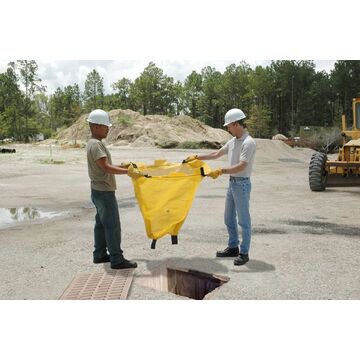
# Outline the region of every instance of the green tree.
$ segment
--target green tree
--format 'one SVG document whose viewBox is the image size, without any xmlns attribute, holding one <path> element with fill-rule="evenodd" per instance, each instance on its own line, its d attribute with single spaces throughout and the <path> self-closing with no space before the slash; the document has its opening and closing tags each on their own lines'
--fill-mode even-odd
<svg viewBox="0 0 360 360">
<path fill-rule="evenodd" d="M 97 71 L 94 68 L 87 76 L 85 83 L 84 97 L 85 105 L 86 110 L 89 111 L 93 110 L 99 107 L 102 108 L 104 103 L 104 90 L 103 79 Z"/>
<path fill-rule="evenodd" d="M 64 94 L 63 90 L 59 87 L 58 87 L 55 92 L 50 98 L 49 102 L 50 110 L 50 130 L 51 132 L 57 129 L 57 127 L 61 127 L 63 123 L 63 119 L 64 99 Z"/>
<path fill-rule="evenodd" d="M 34 97 L 37 92 L 44 92 L 46 88 L 45 86 L 41 85 L 41 79 L 37 76 L 38 66 L 35 60 L 18 60 L 15 62 L 10 62 L 9 65 L 15 70 L 13 71 L 18 71 L 18 77 L 25 89 L 25 99 L 23 113 L 24 111 L 25 123 L 25 127 L 24 138 L 25 142 L 29 142 L 29 136 L 34 134 L 38 130 L 34 127 L 37 123 L 33 120 L 33 128 L 29 132 L 29 119 L 36 114 L 31 110 L 33 109 L 32 104 L 34 100 Z"/>
<path fill-rule="evenodd" d="M 202 69 L 201 71 L 203 87 L 203 94 L 200 99 L 199 104 L 200 114 L 201 112 L 200 119 L 202 120 L 207 124 L 214 127 L 218 127 L 222 126 L 221 98 L 221 86 L 222 74 L 213 67 L 208 66 Z"/>
<path fill-rule="evenodd" d="M 324 72 L 319 72 L 314 74 L 310 87 L 305 87 L 298 98 L 296 110 L 296 116 L 299 126 L 332 126 L 334 123 L 334 104 L 331 100 L 331 86 L 329 78 L 329 75 Z"/>
<path fill-rule="evenodd" d="M 112 88 L 116 91 L 115 95 L 115 99 L 117 100 L 117 102 L 114 108 L 127 109 L 131 107 L 130 96 L 130 90 L 133 84 L 132 81 L 126 78 L 123 78 L 112 84 Z"/>
<path fill-rule="evenodd" d="M 299 125 L 297 117 L 298 109 L 298 105 L 300 101 L 308 92 L 314 80 L 315 70 L 315 65 L 313 61 L 304 61 L 283 60 L 279 61 L 273 61 L 270 66 L 271 69 L 274 73 L 274 100 L 273 113 L 276 117 L 273 117 L 273 124 L 277 127 L 279 132 L 286 134 L 293 133 L 298 130 Z"/>
<path fill-rule="evenodd" d="M 350 120 L 352 117 L 352 99 L 355 97 L 360 95 L 360 60 L 339 60 L 334 64 L 334 69 L 331 73 L 331 80 L 333 87 L 332 100 L 335 104 L 338 103 L 338 105 L 345 114 L 347 119 Z"/>
<path fill-rule="evenodd" d="M 178 89 L 174 83 L 174 79 L 163 74 L 163 70 L 159 68 L 152 62 L 147 66 L 139 77 L 135 79 L 133 86 L 130 87 L 130 100 L 134 105 L 134 110 L 141 111 L 144 115 L 151 114 L 170 114 L 174 112 L 174 104 L 176 104 L 176 96 Z"/>
<path fill-rule="evenodd" d="M 246 122 L 249 133 L 253 136 L 257 138 L 270 138 L 273 134 L 273 130 L 271 126 L 271 114 L 268 108 L 261 105 L 254 104 L 250 106 L 248 119 Z"/>
<path fill-rule="evenodd" d="M 21 139 L 22 124 L 21 109 L 23 106 L 24 98 L 17 83 L 18 79 L 12 67 L 8 67 L 7 72 L 0 74 L 0 138 L 5 138 L 12 137 L 16 139 Z"/>
<path fill-rule="evenodd" d="M 64 110 L 63 108 L 64 124 L 67 126 L 71 125 L 78 117 L 82 113 L 82 108 L 81 93 L 78 84 L 70 85 L 65 87 L 63 92 L 64 100 Z"/>
<path fill-rule="evenodd" d="M 180 82 L 174 82 L 173 77 L 163 76 L 161 84 L 161 90 L 162 95 L 160 99 L 159 98 L 158 113 L 169 115 L 175 115 L 179 114 L 182 106 L 181 101 L 182 86 Z"/>
<path fill-rule="evenodd" d="M 184 88 L 183 84 L 179 81 L 178 81 L 173 84 L 172 89 L 172 98 L 173 103 L 171 104 L 172 108 L 171 114 L 172 113 L 176 114 L 174 115 L 179 115 L 179 114 L 184 112 L 186 105 L 184 99 Z"/>
<path fill-rule="evenodd" d="M 35 94 L 33 106 L 34 108 L 34 112 L 38 115 L 36 116 L 37 120 L 37 123 L 40 131 L 44 134 L 45 138 L 47 138 L 51 136 L 50 125 L 50 103 L 49 99 L 47 95 L 43 93 Z"/>
<path fill-rule="evenodd" d="M 254 71 L 249 71 L 249 82 L 248 87 L 251 94 L 252 99 L 257 105 L 264 106 L 271 108 L 274 104 L 274 83 L 275 85 L 274 73 L 270 67 L 256 66 Z"/>
<path fill-rule="evenodd" d="M 199 105 L 200 99 L 203 94 L 202 75 L 196 72 L 197 71 L 192 71 L 190 75 L 187 76 L 184 83 L 184 91 L 183 95 L 184 99 L 184 104 L 185 112 L 189 114 L 194 118 L 198 118 L 200 116 L 200 112 Z"/>
<path fill-rule="evenodd" d="M 120 104 L 118 96 L 115 94 L 108 94 L 104 96 L 103 105 L 102 109 L 103 108 L 106 111 L 110 111 L 114 109 L 119 109 L 123 108 Z"/>
<path fill-rule="evenodd" d="M 53 131 L 60 127 L 65 126 L 69 126 L 78 118 L 82 111 L 81 93 L 78 84 L 69 85 L 62 89 L 58 87 L 55 92 L 50 98 L 49 104 L 50 120 L 50 127 L 51 131 Z"/>
<path fill-rule="evenodd" d="M 130 95 L 134 103 L 138 110 L 142 111 L 143 115 L 152 114 L 156 114 L 156 104 L 160 102 L 161 94 L 160 89 L 163 76 L 163 72 L 161 68 L 156 67 L 155 63 L 151 62 L 149 64 L 140 75 L 139 77 L 135 79 L 134 84 L 130 90 Z"/>
<path fill-rule="evenodd" d="M 222 77 L 221 84 L 221 91 L 222 113 L 226 112 L 227 110 L 235 107 L 237 108 L 241 108 L 245 113 L 249 111 L 249 107 L 252 102 L 251 96 L 251 92 L 249 90 L 249 84 L 250 76 L 252 71 L 249 65 L 245 62 L 241 62 L 237 67 L 234 63 L 227 67 Z"/>
</svg>

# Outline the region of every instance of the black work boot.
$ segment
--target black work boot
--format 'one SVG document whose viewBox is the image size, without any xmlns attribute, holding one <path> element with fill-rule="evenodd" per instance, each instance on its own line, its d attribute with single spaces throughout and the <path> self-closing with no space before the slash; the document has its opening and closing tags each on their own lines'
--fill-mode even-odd
<svg viewBox="0 0 360 360">
<path fill-rule="evenodd" d="M 129 261 L 131 260 L 124 259 L 123 261 L 117 264 L 111 264 L 111 268 L 114 269 L 120 269 L 135 268 L 137 267 L 137 263 L 135 262 Z"/>
<path fill-rule="evenodd" d="M 238 266 L 243 265 L 249 261 L 249 257 L 248 254 L 242 254 L 240 253 L 238 257 L 234 260 L 234 265 Z"/>
<path fill-rule="evenodd" d="M 96 264 L 110 262 L 110 256 L 108 255 L 103 256 L 105 257 L 99 258 L 95 258 L 93 259 L 93 263 Z"/>
<path fill-rule="evenodd" d="M 217 251 L 216 253 L 216 257 L 235 257 L 239 255 L 239 249 L 238 247 L 232 248 L 228 247 L 223 251 Z"/>
</svg>

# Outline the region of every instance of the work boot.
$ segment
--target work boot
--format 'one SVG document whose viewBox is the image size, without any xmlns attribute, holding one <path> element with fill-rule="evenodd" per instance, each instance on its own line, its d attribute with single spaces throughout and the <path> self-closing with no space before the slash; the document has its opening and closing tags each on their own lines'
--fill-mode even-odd
<svg viewBox="0 0 360 360">
<path fill-rule="evenodd" d="M 223 251 L 217 251 L 216 253 L 216 257 L 235 257 L 239 255 L 239 249 L 238 247 L 232 248 L 228 247 Z"/>
<path fill-rule="evenodd" d="M 249 257 L 248 254 L 242 254 L 240 253 L 238 257 L 234 260 L 234 265 L 238 266 L 243 265 L 249 261 Z"/>
<path fill-rule="evenodd" d="M 111 268 L 114 269 L 119 269 L 136 268 L 138 263 L 130 261 L 126 259 L 123 260 L 123 261 L 117 264 L 111 264 Z"/>
<path fill-rule="evenodd" d="M 105 257 L 99 258 L 94 258 L 93 261 L 94 264 L 105 263 L 110 262 L 110 256 L 108 255 L 103 256 Z"/>
</svg>

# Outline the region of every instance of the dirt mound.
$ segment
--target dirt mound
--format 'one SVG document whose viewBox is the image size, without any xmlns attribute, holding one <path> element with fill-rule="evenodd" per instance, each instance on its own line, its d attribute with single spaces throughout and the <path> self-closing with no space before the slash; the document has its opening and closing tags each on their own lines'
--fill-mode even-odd
<svg viewBox="0 0 360 360">
<path fill-rule="evenodd" d="M 171 117 L 160 115 L 150 115 L 144 116 L 137 112 L 130 110 L 113 110 L 109 112 L 113 125 L 106 140 L 107 144 L 112 144 L 116 146 L 150 147 L 173 148 L 219 148 L 232 137 L 229 133 L 221 129 L 216 129 L 206 125 L 199 121 L 188 116 L 183 115 Z M 86 120 L 88 113 L 81 116 L 72 126 L 60 132 L 56 138 L 58 143 L 63 144 L 86 143 L 90 136 L 89 126 Z"/>
<path fill-rule="evenodd" d="M 308 162 L 314 150 L 307 148 L 303 148 L 291 147 L 281 140 L 255 139 L 257 146 L 256 160 L 265 163 L 270 163 L 278 161 L 283 162 Z"/>
</svg>

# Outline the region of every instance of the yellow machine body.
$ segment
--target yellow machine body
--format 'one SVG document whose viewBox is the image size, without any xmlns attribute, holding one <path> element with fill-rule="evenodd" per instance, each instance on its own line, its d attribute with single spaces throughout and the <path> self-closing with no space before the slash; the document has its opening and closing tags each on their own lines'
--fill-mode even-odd
<svg viewBox="0 0 360 360">
<path fill-rule="evenodd" d="M 324 191 L 328 187 L 360 186 L 360 96 L 352 100 L 352 128 L 347 130 L 346 123 L 346 119 L 344 113 L 342 116 L 342 134 L 344 138 L 344 146 L 340 149 L 336 160 L 328 160 L 326 154 L 318 152 L 314 153 L 310 161 L 309 170 L 309 183 L 311 191 Z M 351 137 L 352 140 L 345 142 L 346 137 Z"/>
<path fill-rule="evenodd" d="M 352 129 L 346 129 L 346 119 L 344 113 L 342 116 L 342 134 L 344 137 L 351 137 L 352 139 L 343 145 L 343 146 L 339 151 L 338 156 L 336 160 L 327 160 L 326 164 L 327 178 L 327 186 L 355 186 L 360 185 L 360 97 L 359 97 L 352 100 Z"/>
</svg>

